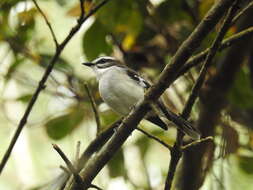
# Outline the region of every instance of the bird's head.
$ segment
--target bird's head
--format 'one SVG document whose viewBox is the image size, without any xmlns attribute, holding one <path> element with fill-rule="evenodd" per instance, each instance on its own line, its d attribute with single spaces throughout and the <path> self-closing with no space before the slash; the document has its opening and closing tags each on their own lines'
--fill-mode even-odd
<svg viewBox="0 0 253 190">
<path fill-rule="evenodd" d="M 122 63 L 121 65 L 120 61 L 113 57 L 107 56 L 102 56 L 90 62 L 81 63 L 84 65 L 89 67 L 93 69 L 98 78 L 99 79 L 101 75 L 105 73 L 107 71 L 114 66 L 122 67 Z"/>
</svg>

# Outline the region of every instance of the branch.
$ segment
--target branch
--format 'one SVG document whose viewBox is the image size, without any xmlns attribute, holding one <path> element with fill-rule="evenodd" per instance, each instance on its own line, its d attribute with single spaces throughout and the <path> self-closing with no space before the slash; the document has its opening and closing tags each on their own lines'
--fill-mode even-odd
<svg viewBox="0 0 253 190">
<path fill-rule="evenodd" d="M 90 91 L 89 87 L 87 83 L 84 84 L 84 85 L 88 96 L 90 100 L 94 114 L 96 122 L 97 127 L 96 136 L 98 135 L 101 128 L 100 118 L 99 117 L 99 113 L 97 107 L 97 106 L 93 97 Z"/>
<path fill-rule="evenodd" d="M 7 162 L 9 158 L 13 148 L 22 130 L 27 122 L 27 120 L 36 101 L 41 91 L 46 87 L 45 84 L 55 64 L 66 45 L 73 37 L 79 30 L 83 23 L 91 16 L 110 0 L 104 0 L 100 3 L 93 9 L 82 19 L 73 27 L 65 39 L 56 49 L 56 51 L 54 55 L 44 73 L 30 101 L 29 102 L 25 112 L 20 121 L 8 148 L 5 153 L 3 158 L 0 164 L 0 174 L 2 173 L 3 169 Z"/>
<path fill-rule="evenodd" d="M 199 94 L 201 88 L 205 80 L 205 75 L 206 77 L 207 70 L 211 64 L 213 59 L 217 52 L 222 40 L 230 26 L 232 19 L 236 12 L 238 8 L 237 5 L 239 1 L 240 0 L 235 0 L 233 4 L 229 10 L 221 28 L 214 41 L 209 51 L 201 70 L 197 80 L 193 87 L 193 88 L 182 113 L 182 117 L 186 119 L 188 118 L 191 112 L 193 106 Z M 182 150 L 181 148 L 184 134 L 178 130 L 177 133 L 177 140 L 174 145 L 173 147 L 173 151 L 171 151 L 171 159 L 165 185 L 165 190 L 170 190 L 172 185 L 172 183 L 178 163 L 182 155 Z"/>
<path fill-rule="evenodd" d="M 252 8 L 253 5 L 253 1 L 251 2 L 244 8 L 233 18 L 232 23 L 233 24 L 244 14 L 251 8 Z"/>
<path fill-rule="evenodd" d="M 96 152 L 100 150 L 103 145 L 109 140 L 121 122 L 123 120 L 121 119 L 112 124 L 105 130 L 99 133 L 97 137 L 91 142 L 82 154 L 78 161 L 77 162 L 77 166 L 76 166 L 78 173 L 83 169 L 87 162 Z M 69 189 L 69 186 L 66 184 L 72 184 L 70 180 L 69 181 L 70 176 L 68 175 L 61 174 L 60 176 L 62 176 L 64 175 L 62 182 L 62 183 L 58 185 L 61 186 L 63 188 Z M 67 186 L 68 186 L 68 188 L 64 187 Z M 66 182 L 70 181 L 69 182 L 69 183 Z"/>
<path fill-rule="evenodd" d="M 233 45 L 239 41 L 243 40 L 243 39 L 247 38 L 253 34 L 253 28 L 251 27 L 231 36 L 223 41 L 219 48 L 219 52 L 220 51 L 224 49 Z M 189 69 L 203 61 L 210 50 L 210 48 L 207 48 L 207 49 L 194 56 L 190 58 L 180 71 L 178 74 L 178 76 L 180 76 L 187 72 Z M 231 25 L 235 24 L 238 19 L 253 7 L 253 2 L 250 2 L 247 6 L 240 11 L 233 19 L 231 23 Z"/>
<path fill-rule="evenodd" d="M 233 45 L 237 44 L 241 41 L 248 38 L 253 35 L 253 27 L 249 27 L 249 28 L 237 33 L 228 38 L 223 41 L 219 48 L 219 52 L 220 51 Z M 184 74 L 193 67 L 202 62 L 206 57 L 210 50 L 210 48 L 207 48 L 207 49 L 201 52 L 194 56 L 192 56 L 180 70 L 177 77 L 178 77 Z"/>
<path fill-rule="evenodd" d="M 221 1 L 218 1 L 207 14 L 207 15 L 195 29 L 191 35 L 188 38 L 181 46 L 174 56 L 170 65 L 167 65 L 159 78 L 158 82 L 148 90 L 143 101 L 138 103 L 135 109 L 124 119 L 119 128 L 114 134 L 110 140 L 107 144 L 103 146 L 101 150 L 89 160 L 86 166 L 81 174 L 86 188 L 88 188 L 92 181 L 99 172 L 104 166 L 108 162 L 129 136 L 136 127 L 141 120 L 150 109 L 149 103 L 156 101 L 163 92 L 171 85 L 175 78 L 177 73 L 185 63 L 192 53 L 198 48 L 200 44 L 206 36 L 215 26 L 223 15 L 224 11 L 226 11 L 232 3 L 231 0 L 225 0 Z"/>
<path fill-rule="evenodd" d="M 52 145 L 53 147 L 58 153 L 66 164 L 70 172 L 74 175 L 78 175 L 78 173 L 71 162 L 63 152 L 58 146 L 59 145 L 53 144 Z"/>
<path fill-rule="evenodd" d="M 80 6 L 81 13 L 78 21 L 79 23 L 84 17 L 85 16 L 84 3 L 85 0 L 79 0 L 80 4 L 79 2 Z"/>
<path fill-rule="evenodd" d="M 213 137 L 212 136 L 208 136 L 208 137 L 203 138 L 192 142 L 181 147 L 182 152 L 183 151 L 186 151 L 187 150 L 193 146 L 195 146 L 201 143 L 208 141 L 213 141 Z"/>
<path fill-rule="evenodd" d="M 75 186 L 75 190 L 83 190 L 83 181 L 78 171 L 67 157 L 64 153 L 56 144 L 52 144 L 54 149 L 56 150 L 61 157 L 65 163 L 67 165 L 68 169 L 74 177 L 74 179 L 77 185 Z M 98 187 L 98 186 L 91 184 L 91 186 L 89 186 L 97 189 L 102 189 Z"/>
<path fill-rule="evenodd" d="M 203 89 L 201 93 L 201 104 L 199 116 L 198 120 L 196 124 L 198 128 L 202 133 L 204 137 L 209 136 L 213 136 L 215 133 L 215 129 L 220 117 L 220 111 L 224 109 L 228 104 L 227 99 L 227 95 L 236 77 L 237 72 L 239 71 L 245 57 L 252 42 L 252 38 L 250 39 L 245 39 L 238 44 L 239 45 L 234 46 L 228 50 L 222 60 L 219 60 L 217 70 L 217 71 L 207 82 L 207 88 Z M 176 180 L 176 184 L 180 184 L 177 189 L 183 189 L 192 190 L 199 189 L 204 182 L 207 173 L 211 167 L 213 162 L 214 154 L 214 150 L 215 146 L 213 142 L 207 142 L 192 147 L 184 151 L 184 156 L 182 162 L 182 172 L 178 173 L 178 178 L 180 181 Z M 249 10 L 245 16 L 240 21 L 236 27 L 240 31 L 253 25 L 252 18 L 253 17 L 252 10 Z"/>
<path fill-rule="evenodd" d="M 52 37 L 54 41 L 56 48 L 58 48 L 59 44 L 58 42 L 55 34 L 49 21 L 46 16 L 42 10 L 39 6 L 37 2 L 35 1 L 37 0 L 32 0 L 38 10 L 43 17 L 46 23 L 46 24 L 48 27 L 50 31 Z"/>
<path fill-rule="evenodd" d="M 170 150 L 172 149 L 172 147 L 163 141 L 156 137 L 150 134 L 144 130 L 138 127 L 136 129 L 146 135 L 147 137 L 156 141 L 165 147 Z"/>
</svg>

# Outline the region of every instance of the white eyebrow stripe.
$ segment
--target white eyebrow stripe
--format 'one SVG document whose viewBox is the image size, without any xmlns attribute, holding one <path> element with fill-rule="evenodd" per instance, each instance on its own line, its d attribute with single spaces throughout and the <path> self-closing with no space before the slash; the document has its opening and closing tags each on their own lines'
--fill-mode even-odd
<svg viewBox="0 0 253 190">
<path fill-rule="evenodd" d="M 108 56 L 104 56 L 100 57 L 94 60 L 93 63 L 99 63 L 100 60 L 104 59 L 108 61 L 115 61 L 116 59 L 112 57 Z"/>
</svg>

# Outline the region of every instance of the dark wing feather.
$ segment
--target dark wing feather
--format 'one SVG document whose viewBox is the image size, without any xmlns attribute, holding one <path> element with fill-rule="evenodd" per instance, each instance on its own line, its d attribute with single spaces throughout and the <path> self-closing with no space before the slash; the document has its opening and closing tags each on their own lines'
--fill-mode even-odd
<svg viewBox="0 0 253 190">
<path fill-rule="evenodd" d="M 126 72 L 129 77 L 135 81 L 140 85 L 146 89 L 148 89 L 151 85 L 143 78 L 136 72 L 134 70 L 128 69 L 127 68 Z"/>
<path fill-rule="evenodd" d="M 158 101 L 157 104 L 158 105 L 160 109 L 167 118 L 167 119 L 171 121 L 175 124 L 176 124 L 177 128 L 189 136 L 194 139 L 199 139 L 201 135 L 200 134 L 200 133 L 196 128 L 191 125 L 191 123 L 184 119 L 182 116 L 178 115 L 177 115 L 166 108 L 166 106 L 160 101 Z"/>
<path fill-rule="evenodd" d="M 156 115 L 151 115 L 153 116 L 148 116 L 148 117 L 144 119 L 146 119 L 152 123 L 153 123 L 159 127 L 165 130 L 168 130 L 168 128 L 167 124 L 163 121 Z"/>
<path fill-rule="evenodd" d="M 149 83 L 136 72 L 135 71 L 130 69 L 126 69 L 126 72 L 129 77 L 133 80 L 135 81 L 144 88 L 147 89 L 151 86 Z M 167 124 L 162 121 L 158 116 L 154 114 L 155 115 L 148 116 L 146 119 L 151 122 L 163 129 L 166 130 L 168 129 Z"/>
</svg>

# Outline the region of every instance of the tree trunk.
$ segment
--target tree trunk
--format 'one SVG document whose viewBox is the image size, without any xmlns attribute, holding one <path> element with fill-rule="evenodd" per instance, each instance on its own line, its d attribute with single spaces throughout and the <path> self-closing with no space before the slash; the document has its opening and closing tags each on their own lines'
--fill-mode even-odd
<svg viewBox="0 0 253 190">
<path fill-rule="evenodd" d="M 217 73 L 208 80 L 206 86 L 202 91 L 200 100 L 201 104 L 199 119 L 197 122 L 197 126 L 201 132 L 204 137 L 210 136 L 214 136 L 215 128 L 219 120 L 220 116 L 221 110 L 225 108 L 227 104 L 226 98 L 229 90 L 233 83 L 235 76 L 241 65 L 243 61 L 245 55 L 250 45 L 250 39 L 239 42 L 236 46 L 232 46 L 226 53 L 225 57 L 217 64 L 218 66 Z M 184 153 L 180 169 L 175 182 L 176 189 L 185 190 L 196 190 L 200 188 L 203 183 L 207 173 L 212 165 L 213 161 L 215 145 L 213 142 L 205 142 L 193 147 L 189 149 Z M 244 16 L 241 20 L 241 22 L 237 24 L 238 32 L 253 25 L 253 9 L 250 9 Z"/>
</svg>

